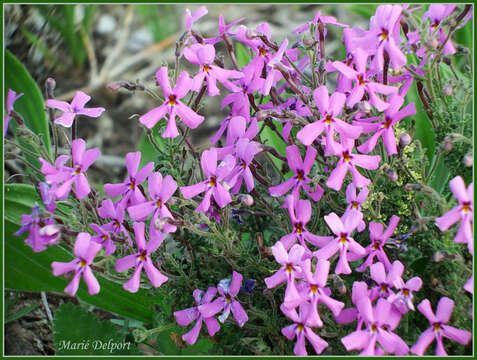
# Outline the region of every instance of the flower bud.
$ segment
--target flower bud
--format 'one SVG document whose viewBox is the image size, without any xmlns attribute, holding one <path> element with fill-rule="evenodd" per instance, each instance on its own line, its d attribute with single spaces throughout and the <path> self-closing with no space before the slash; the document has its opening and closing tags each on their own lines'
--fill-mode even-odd
<svg viewBox="0 0 477 360">
<path fill-rule="evenodd" d="M 243 194 L 245 195 L 240 195 L 239 198 L 241 203 L 246 206 L 252 206 L 254 204 L 254 200 L 252 196 L 248 194 Z"/>
<path fill-rule="evenodd" d="M 167 222 L 167 219 L 162 219 L 158 218 L 154 221 L 154 225 L 155 229 L 162 231 L 164 228 Z"/>
<path fill-rule="evenodd" d="M 366 113 L 370 113 L 372 109 L 372 107 L 368 101 L 363 101 L 358 103 L 358 110 L 361 112 Z"/>
<path fill-rule="evenodd" d="M 433 49 L 433 50 L 437 49 L 439 45 L 439 41 L 434 37 L 435 38 L 430 39 L 427 44 L 427 45 L 429 49 Z"/>
<path fill-rule="evenodd" d="M 398 175 L 394 169 L 392 168 L 387 168 L 385 171 L 386 174 L 390 180 L 390 181 L 395 182 L 398 180 Z"/>
<path fill-rule="evenodd" d="M 258 121 L 262 121 L 266 120 L 269 116 L 267 112 L 262 110 L 261 110 L 256 113 L 257 122 Z"/>
<path fill-rule="evenodd" d="M 469 153 L 465 155 L 462 160 L 465 166 L 468 167 L 472 167 L 473 165 L 473 154 L 471 153 Z"/>
<path fill-rule="evenodd" d="M 441 148 L 445 151 L 448 152 L 452 151 L 453 147 L 452 143 L 447 141 L 445 141 L 441 144 Z"/>
<path fill-rule="evenodd" d="M 258 36 L 258 34 L 255 30 L 251 29 L 248 28 L 246 31 L 246 38 L 250 40 Z"/>
<path fill-rule="evenodd" d="M 310 47 L 314 45 L 315 41 L 310 37 L 308 37 L 303 40 L 303 44 L 307 47 Z"/>
<path fill-rule="evenodd" d="M 399 139 L 399 145 L 400 147 L 404 147 L 410 144 L 412 140 L 411 137 L 408 133 L 405 133 L 401 135 Z"/>
<path fill-rule="evenodd" d="M 40 235 L 53 236 L 59 234 L 59 230 L 57 226 L 52 224 L 42 227 L 39 231 Z"/>
<path fill-rule="evenodd" d="M 45 84 L 47 91 L 49 92 L 54 90 L 56 86 L 56 81 L 52 78 L 51 77 L 46 79 Z"/>
<path fill-rule="evenodd" d="M 449 85 L 445 85 L 443 89 L 443 94 L 444 96 L 448 96 L 452 95 L 453 91 L 453 87 L 452 86 L 448 84 Z"/>
<path fill-rule="evenodd" d="M 439 250 L 441 251 L 438 251 L 433 254 L 433 258 L 434 262 L 439 262 L 444 259 L 455 259 L 456 257 L 455 255 L 448 252 L 444 250 Z"/>
<path fill-rule="evenodd" d="M 404 187 L 406 191 L 420 191 L 422 190 L 422 186 L 419 184 L 409 184 L 409 183 L 404 186 Z"/>
</svg>

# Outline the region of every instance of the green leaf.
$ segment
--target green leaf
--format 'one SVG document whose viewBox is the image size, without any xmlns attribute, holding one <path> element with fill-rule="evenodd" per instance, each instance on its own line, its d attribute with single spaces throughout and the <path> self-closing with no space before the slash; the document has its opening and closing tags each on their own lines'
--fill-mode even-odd
<svg viewBox="0 0 477 360">
<path fill-rule="evenodd" d="M 53 246 L 40 253 L 35 253 L 23 242 L 27 236 L 26 232 L 19 237 L 13 235 L 19 228 L 22 214 L 29 214 L 35 202 L 39 200 L 38 195 L 33 187 L 27 185 L 13 184 L 6 184 L 5 189 L 5 235 L 5 288 L 23 291 L 38 291 L 63 292 L 69 281 L 61 277 L 52 276 L 51 263 L 55 261 L 66 262 L 71 261 L 74 257 L 70 252 L 60 245 Z M 133 294 L 124 290 L 121 283 L 108 279 L 99 274 L 95 274 L 102 289 L 98 295 L 89 295 L 83 280 L 76 296 L 84 302 L 128 318 L 140 321 L 146 324 L 151 324 L 154 312 L 153 307 L 159 300 L 159 296 L 151 297 L 148 291 L 142 289 Z"/>
<path fill-rule="evenodd" d="M 138 145 L 138 149 L 141 153 L 141 157 L 140 166 L 141 167 L 152 161 L 156 164 L 162 157 L 161 155 L 150 142 L 146 133 L 144 132 Z M 159 130 L 165 126 L 164 121 L 160 120 L 153 128 L 152 131 L 152 135 L 156 143 L 163 153 L 167 153 L 167 147 L 166 140 L 159 134 Z"/>
<path fill-rule="evenodd" d="M 264 128 L 260 135 L 260 138 L 263 144 L 275 148 L 278 153 L 283 156 L 286 156 L 286 144 L 283 139 L 276 133 L 263 123 Z M 277 158 L 272 155 L 270 157 L 275 165 L 279 170 L 282 168 L 283 161 Z M 282 129 L 282 125 L 277 122 L 273 122 L 278 132 L 281 133 Z"/>
<path fill-rule="evenodd" d="M 167 330 L 161 332 L 157 334 L 156 338 L 157 348 L 158 351 L 165 355 L 207 355 L 209 350 L 212 348 L 212 344 L 210 340 L 206 338 L 200 338 L 195 344 L 191 346 L 184 343 L 180 338 L 183 333 L 185 333 L 184 329 L 176 325 L 175 326 Z M 173 339 L 179 339 L 175 341 L 182 343 L 179 347 Z M 184 349 L 182 345 L 186 347 Z"/>
<path fill-rule="evenodd" d="M 55 311 L 54 326 L 54 340 L 56 351 L 56 355 L 113 355 L 140 354 L 134 342 L 126 340 L 124 335 L 112 324 L 105 321 L 101 321 L 92 313 L 88 312 L 77 306 L 71 303 L 64 303 Z"/>
<path fill-rule="evenodd" d="M 235 45 L 235 50 L 237 62 L 240 69 L 241 69 L 250 62 L 251 58 L 250 54 L 246 48 L 241 43 L 237 42 Z"/>
<path fill-rule="evenodd" d="M 15 111 L 22 115 L 25 125 L 37 135 L 41 135 L 47 151 L 51 154 L 51 149 L 50 136 L 48 122 L 46 117 L 45 106 L 41 91 L 22 63 L 7 49 L 5 52 L 5 95 L 10 88 L 18 93 L 25 94 L 15 102 L 14 107 Z M 29 155 L 25 155 L 26 159 L 34 165 L 39 166 L 39 160 Z M 31 151 L 35 152 L 30 144 L 23 140 L 19 139 L 20 144 L 24 146 Z M 16 121 L 12 119 L 10 125 L 12 129 L 17 129 Z"/>
<path fill-rule="evenodd" d="M 450 176 L 450 173 L 448 169 L 445 164 L 444 157 L 437 158 L 436 155 L 432 161 L 438 161 L 435 169 L 432 175 L 432 178 L 428 180 L 429 185 L 433 188 L 439 193 L 441 194 L 445 189 Z"/>
<path fill-rule="evenodd" d="M 5 323 L 8 323 L 16 320 L 21 318 L 37 308 L 37 307 L 42 303 L 38 302 L 33 304 L 32 305 L 22 309 L 15 313 L 11 315 L 6 318 Z"/>
</svg>

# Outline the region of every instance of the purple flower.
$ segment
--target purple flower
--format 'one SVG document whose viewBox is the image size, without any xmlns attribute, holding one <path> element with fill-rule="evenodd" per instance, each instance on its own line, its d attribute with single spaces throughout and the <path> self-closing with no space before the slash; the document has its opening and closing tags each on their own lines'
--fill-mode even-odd
<svg viewBox="0 0 477 360">
<path fill-rule="evenodd" d="M 334 136 L 336 130 L 342 137 L 353 139 L 358 138 L 361 133 L 361 127 L 349 124 L 337 118 L 341 114 L 346 98 L 345 94 L 338 92 L 333 93 L 330 98 L 328 94 L 328 90 L 326 86 L 319 86 L 313 93 L 313 97 L 320 111 L 322 118 L 318 121 L 307 125 L 297 133 L 297 138 L 305 145 L 311 145 L 316 138 L 325 130 L 326 132 L 326 155 L 336 154 Z"/>
<path fill-rule="evenodd" d="M 18 94 L 14 91 L 10 89 L 8 91 L 6 105 L 6 113 L 4 117 L 4 138 L 6 135 L 8 130 L 9 122 L 11 117 L 11 113 L 13 110 L 14 103 L 21 97 L 25 94 L 22 93 Z"/>
<path fill-rule="evenodd" d="M 59 199 L 63 199 L 67 197 L 71 190 L 72 184 L 75 183 L 75 194 L 78 199 L 82 199 L 88 195 L 90 191 L 90 187 L 86 178 L 85 173 L 90 166 L 95 162 L 100 155 L 100 152 L 98 148 L 90 149 L 85 151 L 86 142 L 82 139 L 77 139 L 71 142 L 73 168 L 63 166 L 60 172 L 56 174 L 57 176 L 45 177 L 48 183 L 52 178 L 57 179 L 63 177 L 62 184 L 57 186 L 55 190 L 55 196 Z"/>
<path fill-rule="evenodd" d="M 366 253 L 368 256 L 361 266 L 356 269 L 359 272 L 363 272 L 366 268 L 372 264 L 375 256 L 377 257 L 380 262 L 384 265 L 387 270 L 391 269 L 391 264 L 384 250 L 384 246 L 387 240 L 391 237 L 395 230 L 400 219 L 397 215 L 393 215 L 390 220 L 389 224 L 385 231 L 383 231 L 383 225 L 379 223 L 370 222 L 369 225 L 370 238 L 371 242 L 365 249 Z"/>
<path fill-rule="evenodd" d="M 300 296 L 296 288 L 295 280 L 297 276 L 301 276 L 302 272 L 302 263 L 305 250 L 301 245 L 295 244 L 288 253 L 280 241 L 278 241 L 271 249 L 276 261 L 283 266 L 273 275 L 264 279 L 265 283 L 269 289 L 277 286 L 286 281 L 287 284 L 284 301 L 287 307 L 289 306 L 293 307 L 296 301 L 300 300 Z"/>
<path fill-rule="evenodd" d="M 298 240 L 301 246 L 305 247 L 305 253 L 311 255 L 311 252 L 307 246 L 305 240 L 315 246 L 321 247 L 327 244 L 332 238 L 328 236 L 320 236 L 312 234 L 306 229 L 306 225 L 309 221 L 312 213 L 311 208 L 311 204 L 309 200 L 301 200 L 297 199 L 292 195 L 288 195 L 285 201 L 285 206 L 288 210 L 294 231 L 282 237 L 280 241 L 286 250 L 289 250 L 295 243 Z"/>
<path fill-rule="evenodd" d="M 440 43 L 443 43 L 447 40 L 444 46 L 443 49 L 443 55 L 451 55 L 455 53 L 456 49 L 454 45 L 450 39 L 448 41 L 447 39 L 447 35 L 444 31 L 443 27 L 441 27 L 437 30 L 441 22 L 453 12 L 456 7 L 456 4 L 430 4 L 428 11 L 425 12 L 423 16 L 423 20 L 427 18 L 431 21 L 431 25 L 429 29 L 429 35 L 432 35 L 437 38 Z M 472 13 L 471 11 L 468 13 Z"/>
<path fill-rule="evenodd" d="M 473 274 L 466 283 L 465 282 L 464 289 L 472 294 L 473 294 Z"/>
<path fill-rule="evenodd" d="M 234 271 L 233 270 L 232 279 L 227 279 L 220 282 L 217 288 L 220 295 L 221 296 L 213 301 L 213 302 L 201 305 L 198 308 L 204 318 L 208 318 L 213 316 L 222 310 L 224 312 L 218 317 L 219 321 L 223 323 L 228 317 L 231 311 L 236 322 L 241 328 L 248 320 L 248 316 L 240 303 L 235 298 L 240 290 L 243 278 L 241 274 Z"/>
<path fill-rule="evenodd" d="M 140 276 L 143 268 L 145 269 L 147 276 L 154 287 L 159 287 L 169 279 L 166 276 L 160 273 L 158 269 L 153 264 L 150 258 L 150 255 L 155 252 L 162 242 L 163 240 L 163 235 L 158 232 L 158 236 L 151 236 L 149 241 L 146 245 L 145 236 L 145 224 L 141 222 L 135 222 L 133 225 L 135 236 L 135 240 L 137 248 L 137 253 L 119 259 L 116 263 L 116 272 L 124 272 L 135 266 L 135 270 L 131 278 L 123 284 L 123 288 L 129 292 L 134 293 L 138 291 L 140 283 Z"/>
<path fill-rule="evenodd" d="M 328 346 L 327 342 L 313 332 L 309 323 L 310 304 L 306 303 L 300 306 L 298 315 L 295 309 L 287 309 L 283 304 L 280 308 L 283 313 L 295 323 L 282 328 L 281 332 L 288 340 L 292 340 L 296 337 L 296 343 L 294 347 L 294 354 L 298 356 L 304 356 L 308 355 L 306 350 L 305 341 L 305 337 L 310 342 L 317 354 L 320 354 Z"/>
<path fill-rule="evenodd" d="M 376 123 L 371 121 L 376 120 L 381 118 L 360 119 L 357 121 L 353 121 L 353 124 L 361 126 L 361 127 L 365 133 L 374 132 L 374 134 L 364 143 L 357 148 L 361 153 L 368 153 L 374 149 L 379 138 L 382 137 L 385 148 L 388 155 L 397 154 L 397 150 L 395 134 L 393 128 L 401 119 L 408 116 L 415 115 L 416 111 L 414 102 L 410 103 L 400 110 L 399 109 L 402 105 L 404 101 L 404 97 L 394 94 L 389 99 L 390 106 L 384 111 L 384 120 Z"/>
<path fill-rule="evenodd" d="M 315 16 L 312 22 L 303 25 L 299 27 L 292 31 L 293 34 L 300 34 L 305 32 L 310 29 L 311 24 L 317 24 L 321 22 L 323 24 L 328 24 L 341 27 L 348 27 L 348 25 L 337 22 L 335 17 L 329 16 L 325 16 L 321 15 L 321 11 L 318 11 Z M 319 32 L 318 27 L 316 27 L 315 38 L 317 40 L 319 40 Z M 324 34 L 326 37 L 326 28 L 325 26 Z"/>
<path fill-rule="evenodd" d="M 234 27 L 237 24 L 245 20 L 245 18 L 241 18 L 234 21 L 227 25 L 225 22 L 223 15 L 219 15 L 219 23 L 218 28 L 219 32 L 219 36 L 210 38 L 204 39 L 204 43 L 213 45 L 220 41 L 225 37 L 223 36 L 229 36 L 233 37 L 236 33 L 230 31 L 230 29 Z"/>
<path fill-rule="evenodd" d="M 255 156 L 259 151 L 259 144 L 246 138 L 240 138 L 235 145 L 235 152 L 237 163 L 226 180 L 232 187 L 231 193 L 236 195 L 239 191 L 244 181 L 248 192 L 251 192 L 254 188 L 254 179 L 250 167 Z"/>
<path fill-rule="evenodd" d="M 184 57 L 191 63 L 200 66 L 200 69 L 198 73 L 193 79 L 193 90 L 198 92 L 204 80 L 207 82 L 208 94 L 210 96 L 218 95 L 220 92 L 216 84 L 217 80 L 223 84 L 226 87 L 232 91 L 240 91 L 240 89 L 229 80 L 230 78 L 237 79 L 244 76 L 241 72 L 233 70 L 227 70 L 212 64 L 215 58 L 215 49 L 213 45 L 207 44 L 204 45 L 200 44 L 195 44 L 188 48 L 184 48 Z"/>
<path fill-rule="evenodd" d="M 56 207 L 54 192 L 54 190 L 45 182 L 40 182 L 39 185 L 40 194 L 43 202 L 45 206 L 46 210 L 52 213 L 55 211 Z"/>
<path fill-rule="evenodd" d="M 356 185 L 353 183 L 349 183 L 346 189 L 346 200 L 348 205 L 343 216 L 355 216 L 354 212 L 361 212 L 361 206 L 366 200 L 370 191 L 365 187 L 361 189 L 358 195 L 356 195 Z M 364 230 L 366 225 L 363 219 L 357 226 L 358 233 Z"/>
<path fill-rule="evenodd" d="M 105 250 L 105 256 L 108 256 L 114 253 L 116 249 L 116 247 L 111 237 L 111 231 L 103 229 L 103 226 L 99 226 L 93 223 L 89 226 L 98 234 L 94 236 L 92 236 L 91 240 L 96 242 L 102 245 L 102 246 Z M 108 227 L 104 225 L 107 229 Z"/>
<path fill-rule="evenodd" d="M 192 321 L 197 320 L 195 324 L 191 330 L 183 335 L 182 339 L 190 345 L 195 344 L 199 335 L 202 326 L 202 322 L 205 322 L 209 335 L 212 336 L 220 329 L 220 326 L 216 319 L 212 317 L 204 317 L 199 310 L 200 305 L 209 304 L 216 295 L 217 291 L 216 287 L 209 287 L 204 295 L 203 290 L 195 289 L 193 295 L 196 305 L 197 306 L 174 312 L 177 323 L 181 326 L 188 326 Z"/>
<path fill-rule="evenodd" d="M 55 123 L 61 125 L 65 127 L 71 127 L 73 121 L 77 115 L 83 115 L 96 118 L 100 116 L 105 110 L 105 109 L 101 107 L 95 108 L 85 108 L 85 104 L 92 98 L 90 96 L 81 91 L 77 91 L 70 105 L 68 102 L 51 99 L 48 99 L 45 103 L 47 107 L 60 110 L 64 112 L 61 116 L 55 119 Z"/>
<path fill-rule="evenodd" d="M 123 224 L 124 216 L 124 209 L 121 203 L 114 204 L 111 199 L 106 199 L 102 201 L 101 205 L 98 209 L 98 213 L 101 218 L 106 219 L 112 219 L 112 221 L 102 226 L 104 231 L 109 231 L 118 236 L 122 234 L 125 236 L 130 246 L 132 246 L 132 242 L 129 233 L 126 229 Z"/>
<path fill-rule="evenodd" d="M 467 243 L 470 253 L 473 253 L 473 237 L 472 233 L 473 205 L 473 182 L 466 189 L 464 181 L 459 175 L 449 182 L 450 187 L 459 204 L 459 205 L 455 207 L 440 217 L 436 218 L 436 223 L 441 231 L 445 231 L 458 221 L 461 220 L 460 226 L 454 241 L 458 243 Z"/>
<path fill-rule="evenodd" d="M 395 283 L 402 283 L 402 275 L 404 270 L 404 266 L 400 261 L 396 260 L 393 263 L 387 275 L 383 263 L 379 262 L 374 264 L 370 266 L 370 270 L 371 278 L 376 282 L 378 286 L 372 288 L 369 293 L 370 298 L 373 302 L 377 297 L 383 298 L 387 298 L 395 293 L 390 288 L 395 287 Z"/>
<path fill-rule="evenodd" d="M 156 222 L 160 219 L 173 219 L 173 217 L 166 205 L 167 202 L 177 189 L 177 184 L 169 174 L 163 179 L 161 173 L 153 173 L 148 177 L 149 192 L 151 200 L 128 208 L 129 216 L 134 220 L 140 220 L 148 217 L 149 214 L 153 214 L 151 219 L 149 233 L 152 234 L 158 231 L 155 226 Z M 163 229 L 165 233 L 175 232 L 176 226 L 166 223 Z"/>
<path fill-rule="evenodd" d="M 331 173 L 327 181 L 326 185 L 331 188 L 337 191 L 341 189 L 345 175 L 349 171 L 351 172 L 355 186 L 360 187 L 367 187 L 371 181 L 365 177 L 357 170 L 357 166 L 370 170 L 374 170 L 378 168 L 380 160 L 380 155 L 365 155 L 352 153 L 354 146 L 354 140 L 350 139 L 345 139 L 341 138 L 341 144 L 336 143 L 336 147 L 339 152 L 340 159 L 335 168 Z"/>
<path fill-rule="evenodd" d="M 422 284 L 422 279 L 416 276 L 412 278 L 405 283 L 402 279 L 398 279 L 394 283 L 395 288 L 399 290 L 399 292 L 388 297 L 388 301 L 392 303 L 397 310 L 402 314 L 406 314 L 409 309 L 414 311 L 413 298 L 413 292 L 417 291 L 421 288 Z"/>
<path fill-rule="evenodd" d="M 318 304 L 321 303 L 328 307 L 332 312 L 337 317 L 345 305 L 345 304 L 330 297 L 330 289 L 325 287 L 326 285 L 330 267 L 330 262 L 322 259 L 318 259 L 314 273 L 311 272 L 311 259 L 306 259 L 303 263 L 303 275 L 306 282 L 301 284 L 299 292 L 301 296 L 297 305 L 300 305 L 308 300 L 311 305 L 309 314 L 308 315 L 308 322 L 309 326 L 316 326 L 320 327 L 324 325 L 318 313 Z"/>
<path fill-rule="evenodd" d="M 353 59 L 356 65 L 356 70 L 338 61 L 333 62 L 332 65 L 347 78 L 354 81 L 355 85 L 347 99 L 346 103 L 348 107 L 352 107 L 362 99 L 365 92 L 369 95 L 370 103 L 379 111 L 383 111 L 389 107 L 389 105 L 376 95 L 376 92 L 386 95 L 390 95 L 398 92 L 398 88 L 396 87 L 384 85 L 370 80 L 366 69 L 368 54 L 359 47 L 355 52 Z"/>
<path fill-rule="evenodd" d="M 454 305 L 454 301 L 446 297 L 442 297 L 438 303 L 436 312 L 434 315 L 430 301 L 427 299 L 423 300 L 417 307 L 420 312 L 428 319 L 431 324 L 430 328 L 423 332 L 415 344 L 411 347 L 410 351 L 416 355 L 423 356 L 425 351 L 433 341 L 435 338 L 436 342 L 436 348 L 435 355 L 440 356 L 447 356 L 443 343 L 443 338 L 445 337 L 464 345 L 469 343 L 472 337 L 471 333 L 465 330 L 458 329 L 448 325 L 446 325 L 450 319 Z"/>
<path fill-rule="evenodd" d="M 186 105 L 180 101 L 189 91 L 192 87 L 192 81 L 189 76 L 185 71 L 180 74 L 173 90 L 169 81 L 167 67 L 163 65 L 156 73 L 156 78 L 163 92 L 166 101 L 160 106 L 151 110 L 139 118 L 140 122 L 150 129 L 152 129 L 160 119 L 164 117 L 167 112 L 169 115 L 169 120 L 165 131 L 161 136 L 165 138 L 173 138 L 179 135 L 176 124 L 175 118 L 177 114 L 188 127 L 195 128 L 202 123 L 205 118 L 199 115 Z"/>
<path fill-rule="evenodd" d="M 310 191 L 309 185 L 311 181 L 307 176 L 310 172 L 317 154 L 317 150 L 310 146 L 307 149 L 305 159 L 302 160 L 299 148 L 295 145 L 291 145 L 286 148 L 287 161 L 290 168 L 295 174 L 283 183 L 279 185 L 269 188 L 270 195 L 276 197 L 281 196 L 288 192 L 293 187 L 292 193 L 295 198 L 299 199 L 300 188 L 303 188 L 310 198 L 317 202 L 320 199 L 324 191 L 319 185 L 316 185 L 316 190 L 313 192 Z"/>
<path fill-rule="evenodd" d="M 133 152 L 126 154 L 126 167 L 128 171 L 128 177 L 123 183 L 115 184 L 105 184 L 104 187 L 105 191 L 109 196 L 114 197 L 122 195 L 122 197 L 120 201 L 124 208 L 144 202 L 145 200 L 144 196 L 138 187 L 138 185 L 142 183 L 152 171 L 154 167 L 154 162 L 147 163 L 142 169 L 138 171 L 141 157 L 141 152 Z"/>
<path fill-rule="evenodd" d="M 288 45 L 288 39 L 285 39 L 277 51 L 270 58 L 266 65 L 267 74 L 261 93 L 263 95 L 268 95 L 271 89 L 271 87 L 275 85 L 282 77 L 282 75 L 278 68 L 287 69 L 282 63 L 282 59 Z"/>
<path fill-rule="evenodd" d="M 185 19 L 185 23 L 186 29 L 190 31 L 192 29 L 192 25 L 199 19 L 207 14 L 208 12 L 207 8 L 205 6 L 201 6 L 195 10 L 193 14 L 192 15 L 190 11 L 188 8 L 185 10 L 186 14 Z"/>
<path fill-rule="evenodd" d="M 86 233 L 79 233 L 76 239 L 74 247 L 74 254 L 77 258 L 68 263 L 61 262 L 54 262 L 51 264 L 54 276 L 58 276 L 69 272 L 74 271 L 73 279 L 65 289 L 65 292 L 72 296 L 74 296 L 78 290 L 80 278 L 83 277 L 87 285 L 89 294 L 92 295 L 99 293 L 100 289 L 100 286 L 93 274 L 90 267 L 96 255 L 101 248 L 101 245 L 92 241 L 90 235 Z"/>
<path fill-rule="evenodd" d="M 391 313 L 391 305 L 386 299 L 379 299 L 376 306 L 372 308 L 371 300 L 367 297 L 363 297 L 357 301 L 357 307 L 361 316 L 366 324 L 367 330 L 358 330 L 342 338 L 341 341 L 347 350 L 363 350 L 359 355 L 372 356 L 376 355 L 376 343 L 379 343 L 386 352 L 398 355 L 404 355 L 409 352 L 409 348 L 405 342 L 397 335 L 392 332 L 394 327 L 389 324 L 389 317 Z"/>
<path fill-rule="evenodd" d="M 223 208 L 232 201 L 231 197 L 228 191 L 224 186 L 227 183 L 222 183 L 225 178 L 235 166 L 235 158 L 229 155 L 217 167 L 217 152 L 215 148 L 212 148 L 203 152 L 201 158 L 201 166 L 205 176 L 207 177 L 207 180 L 194 185 L 181 187 L 180 190 L 183 196 L 187 199 L 194 197 L 200 193 L 205 192 L 204 198 L 199 206 L 194 210 L 206 213 L 210 206 L 211 196 L 212 196 L 219 207 Z M 229 188 L 228 183 L 227 188 Z"/>
<path fill-rule="evenodd" d="M 13 234 L 16 236 L 20 236 L 27 231 L 29 232 L 28 236 L 25 240 L 26 244 L 31 247 L 34 252 L 40 252 L 45 250 L 47 246 L 59 244 L 60 232 L 53 219 L 48 219 L 42 220 L 40 216 L 40 210 L 39 206 L 35 204 L 33 207 L 30 215 L 22 214 L 21 224 L 21 228 Z"/>
<path fill-rule="evenodd" d="M 341 219 L 334 212 L 324 217 L 326 222 L 336 237 L 320 249 L 313 254 L 319 259 L 328 259 L 338 251 L 340 252 L 340 256 L 335 271 L 336 274 L 351 274 L 351 269 L 348 263 L 348 253 L 351 253 L 351 261 L 361 258 L 365 255 L 365 249 L 350 236 L 360 221 L 362 216 L 348 217 Z"/>
</svg>

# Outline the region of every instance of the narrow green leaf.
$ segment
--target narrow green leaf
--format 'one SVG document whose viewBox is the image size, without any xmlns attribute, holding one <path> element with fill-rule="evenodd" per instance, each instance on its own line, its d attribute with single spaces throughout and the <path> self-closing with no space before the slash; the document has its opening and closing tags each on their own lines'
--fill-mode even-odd
<svg viewBox="0 0 477 360">
<path fill-rule="evenodd" d="M 8 50 L 5 51 L 5 95 L 10 88 L 18 93 L 25 94 L 15 102 L 14 108 L 23 118 L 26 126 L 36 134 L 41 135 L 47 151 L 51 154 L 51 149 L 50 136 L 48 122 L 46 117 L 45 106 L 41 91 L 23 64 Z M 39 166 L 39 161 L 31 156 L 25 155 L 26 159 L 34 165 Z M 19 139 L 20 144 L 24 146 L 28 149 L 34 152 L 33 148 L 25 141 Z M 11 119 L 10 123 L 11 129 L 16 129 L 17 125 L 15 121 Z"/>
<path fill-rule="evenodd" d="M 100 321 L 93 313 L 88 312 L 77 306 L 71 303 L 64 303 L 55 311 L 54 326 L 54 340 L 56 351 L 56 355 L 113 355 L 140 354 L 134 342 L 126 340 L 124 335 L 112 324 L 106 321 Z"/>
<path fill-rule="evenodd" d="M 16 320 L 21 318 L 34 310 L 42 303 L 38 302 L 33 304 L 32 305 L 20 310 L 17 312 L 11 315 L 6 318 L 5 323 L 8 323 Z"/>
<path fill-rule="evenodd" d="M 250 62 L 251 58 L 250 54 L 248 51 L 241 43 L 237 42 L 235 45 L 235 50 L 237 62 L 240 69 L 241 69 Z"/>
</svg>

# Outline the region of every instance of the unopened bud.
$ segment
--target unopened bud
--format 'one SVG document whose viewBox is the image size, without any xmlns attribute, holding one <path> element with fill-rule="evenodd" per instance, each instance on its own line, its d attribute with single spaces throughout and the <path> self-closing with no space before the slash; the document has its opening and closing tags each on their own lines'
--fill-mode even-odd
<svg viewBox="0 0 477 360">
<path fill-rule="evenodd" d="M 430 39 L 427 44 L 427 45 L 429 49 L 433 49 L 433 50 L 437 49 L 439 45 L 439 41 L 434 37 L 435 38 Z"/>
<path fill-rule="evenodd" d="M 303 44 L 307 47 L 310 47 L 314 45 L 315 41 L 310 37 L 308 37 L 303 40 Z"/>
<path fill-rule="evenodd" d="M 433 258 L 434 262 L 439 262 L 444 259 L 455 259 L 456 257 L 454 254 L 450 254 L 450 253 L 444 250 L 441 250 L 434 253 Z"/>
<path fill-rule="evenodd" d="M 176 197 L 171 197 L 167 202 L 167 204 L 172 205 L 173 205 L 177 204 L 178 200 Z"/>
<path fill-rule="evenodd" d="M 358 103 L 358 110 L 361 112 L 366 113 L 370 113 L 372 109 L 372 107 L 369 102 L 365 101 L 363 101 Z"/>
<path fill-rule="evenodd" d="M 271 247 L 265 247 L 264 250 L 264 255 L 267 257 L 273 257 L 273 253 L 271 249 Z"/>
<path fill-rule="evenodd" d="M 343 295 L 347 293 L 347 289 L 345 284 L 343 280 L 339 278 L 337 278 L 335 283 L 336 289 L 337 289 L 339 293 Z"/>
<path fill-rule="evenodd" d="M 456 47 L 456 52 L 457 54 L 461 54 L 466 55 L 470 53 L 469 49 L 466 47 L 463 46 L 459 44 Z"/>
<path fill-rule="evenodd" d="M 404 187 L 406 191 L 420 191 L 422 190 L 422 186 L 419 184 L 409 184 L 409 183 L 404 186 Z"/>
<path fill-rule="evenodd" d="M 42 227 L 39 231 L 40 235 L 51 236 L 53 236 L 59 234 L 59 230 L 57 226 L 52 224 Z"/>
<path fill-rule="evenodd" d="M 452 62 L 451 64 L 451 60 L 448 56 L 444 56 L 446 57 L 443 57 L 443 61 L 446 65 L 451 66 Z"/>
<path fill-rule="evenodd" d="M 399 145 L 400 147 L 404 147 L 410 144 L 412 140 L 411 137 L 408 133 L 405 133 L 401 135 L 399 139 Z"/>
<path fill-rule="evenodd" d="M 159 230 L 163 230 L 167 222 L 167 219 L 162 219 L 158 218 L 154 221 L 154 225 L 155 229 Z"/>
<path fill-rule="evenodd" d="M 120 86 L 118 82 L 112 82 L 107 85 L 107 88 L 114 92 L 117 92 L 120 88 Z"/>
<path fill-rule="evenodd" d="M 246 195 L 240 195 L 239 198 L 241 203 L 246 206 L 252 206 L 254 204 L 254 200 L 252 196 L 248 194 L 244 194 Z"/>
<path fill-rule="evenodd" d="M 473 165 L 473 154 L 471 153 L 469 153 L 465 155 L 462 160 L 465 166 L 468 167 L 472 167 Z"/>
<path fill-rule="evenodd" d="M 395 182 L 398 180 L 398 175 L 394 169 L 392 168 L 387 168 L 385 171 L 386 174 L 390 180 L 390 181 Z"/>
<path fill-rule="evenodd" d="M 453 147 L 452 143 L 449 141 L 445 141 L 441 144 L 441 148 L 445 151 L 448 152 L 452 151 Z"/>
<path fill-rule="evenodd" d="M 49 77 L 51 78 L 47 78 L 45 82 L 45 85 L 48 93 L 52 92 L 55 88 L 56 86 L 56 82 L 53 78 Z"/>
<path fill-rule="evenodd" d="M 261 110 L 256 113 L 257 122 L 258 121 L 262 121 L 266 120 L 269 116 L 267 112 L 262 110 Z"/>
<path fill-rule="evenodd" d="M 246 31 L 246 38 L 248 39 L 252 39 L 258 36 L 258 34 L 255 30 L 251 29 L 248 28 Z"/>
<path fill-rule="evenodd" d="M 445 85 L 443 89 L 443 94 L 444 96 L 448 96 L 452 95 L 453 91 L 453 87 L 450 85 Z"/>
</svg>

